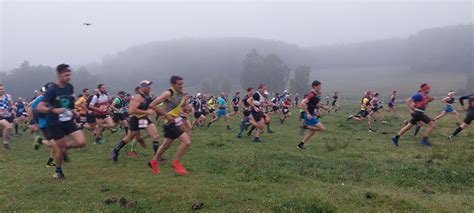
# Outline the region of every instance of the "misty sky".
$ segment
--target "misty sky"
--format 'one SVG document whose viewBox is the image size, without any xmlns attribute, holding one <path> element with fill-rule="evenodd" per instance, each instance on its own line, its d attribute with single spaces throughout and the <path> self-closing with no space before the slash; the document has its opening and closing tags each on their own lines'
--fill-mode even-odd
<svg viewBox="0 0 474 213">
<path fill-rule="evenodd" d="M 305 46 L 346 43 L 394 37 L 406 37 L 420 29 L 450 25 L 471 23 L 473 19 L 473 5 L 472 1 L 456 2 L 434 2 L 426 1 L 414 3 L 400 1 L 368 2 L 351 1 L 303 2 L 258 2 L 250 1 L 240 2 L 224 1 L 224 3 L 208 2 L 194 1 L 184 2 L 127 2 L 102 1 L 98 2 L 33 2 L 23 1 L 18 3 L 1 1 L 1 35 L 0 69 L 5 70 L 17 67 L 24 59 L 33 64 L 43 64 L 52 66 L 65 62 L 76 66 L 93 62 L 100 62 L 103 56 L 123 50 L 130 46 L 152 41 L 188 37 L 194 38 L 213 37 L 255 37 L 280 40 Z M 92 26 L 84 26 L 82 22 L 93 22 Z"/>
</svg>

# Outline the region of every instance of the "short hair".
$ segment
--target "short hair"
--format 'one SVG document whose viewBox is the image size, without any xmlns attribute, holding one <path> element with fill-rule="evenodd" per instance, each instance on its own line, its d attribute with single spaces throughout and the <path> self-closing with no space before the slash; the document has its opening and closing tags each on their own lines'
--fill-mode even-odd
<svg viewBox="0 0 474 213">
<path fill-rule="evenodd" d="M 2 84 L 0 84 L 0 86 L 5 86 Z"/>
<path fill-rule="evenodd" d="M 170 79 L 170 83 L 172 84 L 176 84 L 178 82 L 176 81 L 183 80 L 183 78 L 179 76 L 174 75 L 174 77 L 173 75 Z"/>
<path fill-rule="evenodd" d="M 89 90 L 88 88 L 85 88 L 81 91 L 84 92 L 85 92 Z"/>
<path fill-rule="evenodd" d="M 71 67 L 67 64 L 59 64 L 56 69 L 57 73 L 57 74 L 61 74 L 66 72 L 70 72 L 72 71 L 68 68 Z"/>
<path fill-rule="evenodd" d="M 247 93 L 248 92 L 254 89 L 253 87 L 248 87 L 247 89 Z"/>
<path fill-rule="evenodd" d="M 103 86 L 105 85 L 103 84 L 98 84 L 97 89 L 99 89 Z"/>
<path fill-rule="evenodd" d="M 258 88 L 260 89 L 266 86 L 264 85 L 266 84 L 261 83 L 263 84 L 260 84 Z"/>
<path fill-rule="evenodd" d="M 312 82 L 312 87 L 321 85 L 321 82 L 320 82 L 316 80 Z"/>
</svg>

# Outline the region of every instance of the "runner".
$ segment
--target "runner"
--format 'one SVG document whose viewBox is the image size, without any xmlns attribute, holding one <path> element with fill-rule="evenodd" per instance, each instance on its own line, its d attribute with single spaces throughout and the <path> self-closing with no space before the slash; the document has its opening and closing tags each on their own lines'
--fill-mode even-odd
<svg viewBox="0 0 474 213">
<path fill-rule="evenodd" d="M 84 134 L 76 125 L 73 120 L 73 116 L 72 112 L 74 105 L 73 86 L 69 83 L 71 78 L 71 71 L 68 64 L 59 64 L 56 69 L 58 77 L 57 83 L 52 86 L 45 92 L 43 100 L 37 105 L 37 110 L 42 113 L 47 113 L 46 118 L 46 132 L 49 138 L 55 141 L 56 146 L 58 147 L 56 157 L 55 155 L 56 169 L 53 177 L 57 179 L 64 179 L 65 177 L 62 168 L 62 162 L 66 154 L 68 149 L 75 148 L 79 148 L 85 146 L 86 143 Z M 65 136 L 69 136 L 73 139 L 70 142 L 66 141 Z"/>
<path fill-rule="evenodd" d="M 102 138 L 102 134 L 105 128 L 113 128 L 115 125 L 112 118 L 110 117 L 109 112 L 109 99 L 107 95 L 107 90 L 105 85 L 100 83 L 97 87 L 98 91 L 99 91 L 98 95 L 94 95 L 91 100 L 89 104 L 89 108 L 92 109 L 97 123 L 96 132 L 95 144 L 103 144 L 106 140 Z"/>
<path fill-rule="evenodd" d="M 254 117 L 251 117 L 250 105 L 248 102 L 249 97 L 252 97 L 254 94 L 254 90 L 252 87 L 248 87 L 250 88 L 247 88 L 247 96 L 246 94 L 239 104 L 241 108 L 242 106 L 243 112 L 243 118 L 240 124 L 240 130 L 236 137 L 238 138 L 242 138 L 242 135 L 243 131 L 247 129 L 250 124 L 254 125 L 252 126 L 257 126 L 257 124 L 253 118 Z"/>
<path fill-rule="evenodd" d="M 140 140 L 135 138 L 140 136 L 140 130 L 146 130 L 152 139 L 154 152 L 155 154 L 159 146 L 159 135 L 155 125 L 152 122 L 150 117 L 156 114 L 150 107 L 152 100 L 150 96 L 152 82 L 147 80 L 143 80 L 139 84 L 138 94 L 132 97 L 129 107 L 130 118 L 129 122 L 130 128 L 127 135 L 111 150 L 111 154 L 113 162 L 118 162 L 119 153 L 122 148 L 128 143 L 135 139 L 138 141 Z"/>
<path fill-rule="evenodd" d="M 14 106 L 15 111 L 15 115 L 14 124 L 15 134 L 17 135 L 21 135 L 18 130 L 19 129 L 21 124 L 22 124 L 25 126 L 26 126 L 27 118 L 26 105 L 23 98 L 21 97 L 19 97 L 17 102 L 15 104 L 15 108 Z M 24 127 L 22 126 L 23 132 L 24 131 L 26 131 L 26 129 L 23 129 Z"/>
<path fill-rule="evenodd" d="M 125 131 L 125 135 L 129 134 L 128 133 L 129 126 L 128 121 L 128 115 L 126 107 L 127 107 L 126 94 L 124 91 L 119 91 L 117 95 L 119 96 L 115 97 L 110 107 L 111 107 L 113 115 L 113 121 L 115 125 L 114 128 L 119 127 L 117 126 L 121 125 Z M 113 134 L 115 131 L 117 130 L 113 130 Z"/>
<path fill-rule="evenodd" d="M 397 113 L 396 105 L 396 101 L 397 91 L 394 90 L 389 98 L 388 106 L 390 108 L 386 110 L 395 114 Z"/>
<path fill-rule="evenodd" d="M 404 126 L 398 133 L 398 134 L 391 139 L 394 145 L 398 147 L 398 142 L 400 137 L 414 126 L 418 124 L 420 121 L 430 126 L 425 130 L 424 136 L 421 142 L 422 145 L 431 146 L 428 138 L 435 127 L 435 123 L 426 115 L 424 113 L 428 104 L 433 101 L 432 97 L 428 96 L 431 88 L 430 85 L 425 83 L 420 86 L 420 90 L 412 97 L 407 99 L 406 102 L 412 116 L 412 118 L 409 123 Z"/>
<path fill-rule="evenodd" d="M 321 99 L 319 95 L 321 88 L 321 83 L 318 81 L 312 81 L 312 88 L 310 92 L 306 96 L 300 105 L 300 108 L 304 110 L 303 114 L 304 118 L 304 123 L 305 129 L 309 130 L 304 136 L 300 143 L 297 146 L 297 148 L 302 149 L 306 149 L 305 145 L 308 141 L 317 131 L 322 132 L 326 130 L 323 124 L 316 118 L 315 114 L 316 108 L 320 107 L 322 108 L 329 109 L 328 105 L 321 105 L 320 103 Z"/>
<path fill-rule="evenodd" d="M 372 92 L 370 91 L 366 91 L 364 94 L 364 96 L 361 101 L 361 110 L 355 115 L 351 115 L 347 118 L 347 122 L 348 121 L 352 119 L 356 120 L 360 122 L 367 120 L 368 124 L 368 128 L 369 132 L 376 132 L 372 127 L 370 105 L 372 97 Z"/>
<path fill-rule="evenodd" d="M 243 118 L 242 116 L 239 109 L 241 107 L 239 107 L 241 99 L 240 96 L 240 92 L 236 92 L 232 99 L 233 108 L 233 112 L 229 115 L 233 116 L 237 114 L 239 115 L 241 121 Z"/>
<path fill-rule="evenodd" d="M 81 130 L 87 122 L 87 118 L 88 110 L 86 103 L 90 95 L 89 94 L 89 89 L 85 88 L 82 91 L 82 96 L 81 96 L 76 100 L 75 104 L 75 108 L 76 108 L 79 115 L 80 126 Z"/>
<path fill-rule="evenodd" d="M 158 168 L 158 160 L 170 147 L 173 141 L 177 139 L 181 142 L 176 152 L 175 157 L 172 163 L 172 167 L 177 174 L 184 175 L 188 173 L 181 163 L 181 159 L 191 143 L 190 137 L 179 127 L 182 125 L 182 120 L 179 114 L 181 111 L 185 100 L 183 98 L 183 91 L 184 83 L 183 78 L 176 76 L 172 76 L 170 80 L 171 88 L 164 92 L 150 104 L 150 107 L 158 113 L 164 116 L 165 125 L 163 126 L 164 130 L 164 142 L 159 148 L 154 157 L 149 163 L 153 174 L 159 174 L 160 172 Z M 160 103 L 164 102 L 164 111 L 155 107 Z"/>
<path fill-rule="evenodd" d="M 192 127 L 196 126 L 198 127 L 203 125 L 206 119 L 206 102 L 203 98 L 202 94 L 197 92 L 196 97 L 193 102 L 194 112 L 195 122 L 194 120 Z"/>
<path fill-rule="evenodd" d="M 445 104 L 445 108 L 444 109 L 441 113 L 432 120 L 436 121 L 440 119 L 446 115 L 450 113 L 451 113 L 456 120 L 458 126 L 461 125 L 462 121 L 461 121 L 459 113 L 453 108 L 453 105 L 456 99 L 455 98 L 455 92 L 451 91 L 448 94 L 448 96 L 442 99 L 441 102 Z"/>
<path fill-rule="evenodd" d="M 3 140 L 3 144 L 5 149 L 10 149 L 9 139 L 13 121 L 14 121 L 14 116 L 12 112 L 12 99 L 10 95 L 5 93 L 5 86 L 0 84 L 0 129 L 3 129 L 2 134 Z"/>
<path fill-rule="evenodd" d="M 216 115 L 215 114 L 216 105 L 216 101 L 214 96 L 210 96 L 210 97 L 207 103 L 208 107 L 209 114 L 212 116 L 212 119 L 215 119 Z"/>
<path fill-rule="evenodd" d="M 380 110 L 381 108 L 380 104 L 379 93 L 375 93 L 371 100 L 370 101 L 370 113 L 374 118 L 375 123 L 377 120 L 382 121 L 383 121 L 383 116 Z"/>
<path fill-rule="evenodd" d="M 338 92 L 335 92 L 332 98 L 332 102 L 331 107 L 328 111 L 329 114 L 334 108 L 334 111 L 336 114 L 339 108 L 339 105 L 338 101 L 339 97 L 338 96 Z"/>
<path fill-rule="evenodd" d="M 221 116 L 222 118 L 223 116 L 226 123 L 226 127 L 229 132 L 231 130 L 230 125 L 230 116 L 227 111 L 227 105 L 225 97 L 225 93 L 221 93 L 220 96 L 217 101 L 218 105 L 217 117 L 216 117 L 207 124 L 207 128 L 210 128 L 211 124 L 216 122 L 220 120 Z"/>
<path fill-rule="evenodd" d="M 33 143 L 34 149 L 37 150 L 39 149 L 40 145 L 45 145 L 51 149 L 51 151 L 46 164 L 46 168 L 52 167 L 57 165 L 53 162 L 55 157 L 57 153 L 57 147 L 55 143 L 51 138 L 46 130 L 47 126 L 46 113 L 41 113 L 37 111 L 37 106 L 44 98 L 43 94 L 46 90 L 55 84 L 51 82 L 46 84 L 39 92 L 39 96 L 34 99 L 29 106 L 27 110 L 27 113 L 30 120 L 30 127 L 32 131 L 41 131 L 45 139 L 38 135 L 34 138 Z"/>
<path fill-rule="evenodd" d="M 279 114 L 280 112 L 280 107 L 281 101 L 279 93 L 276 93 L 274 98 L 271 99 L 272 107 L 271 115 L 272 114 Z"/>
<path fill-rule="evenodd" d="M 290 97 L 287 97 L 283 103 L 282 104 L 282 115 L 280 117 L 280 123 L 283 124 L 285 120 L 291 117 L 291 113 L 290 109 L 292 105 L 292 101 Z"/>
<path fill-rule="evenodd" d="M 272 103 L 265 97 L 265 93 L 269 93 L 266 91 L 266 87 L 264 84 L 260 84 L 257 92 L 253 93 L 255 94 L 247 100 L 248 103 L 251 107 L 251 114 L 256 123 L 256 125 L 252 127 L 248 133 L 252 134 L 250 133 L 254 130 L 253 129 L 257 128 L 257 131 L 254 140 L 254 142 L 262 142 L 260 136 L 266 124 L 267 124 L 268 132 L 270 133 L 269 125 L 270 119 L 267 115 L 264 114 L 263 109 L 266 105 L 271 105 Z"/>
<path fill-rule="evenodd" d="M 451 143 L 453 141 L 454 137 L 458 135 L 459 133 L 470 125 L 474 119 L 474 94 L 469 95 L 463 96 L 459 98 L 459 101 L 461 105 L 463 110 L 467 111 L 467 114 L 465 118 L 463 123 L 450 135 L 449 134 L 448 139 Z M 464 100 L 468 100 L 468 108 L 466 109 L 464 102 Z"/>
</svg>

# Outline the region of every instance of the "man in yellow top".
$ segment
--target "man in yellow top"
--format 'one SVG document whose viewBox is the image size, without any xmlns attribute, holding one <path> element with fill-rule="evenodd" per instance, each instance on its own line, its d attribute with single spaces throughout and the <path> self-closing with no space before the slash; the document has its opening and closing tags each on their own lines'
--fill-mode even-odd
<svg viewBox="0 0 474 213">
<path fill-rule="evenodd" d="M 372 97 L 373 93 L 370 91 L 366 91 L 361 101 L 361 110 L 355 115 L 350 115 L 347 119 L 347 121 L 353 119 L 361 122 L 367 120 L 368 122 L 369 133 L 370 132 L 374 132 L 376 131 L 372 129 L 371 121 L 370 108 L 370 104 Z"/>
<path fill-rule="evenodd" d="M 154 157 L 149 163 L 149 165 L 152 169 L 152 173 L 159 174 L 158 165 L 158 160 L 170 147 L 172 142 L 177 139 L 181 142 L 175 155 L 175 158 L 172 163 L 172 167 L 177 174 L 183 175 L 187 174 L 187 170 L 182 166 L 181 161 L 182 157 L 190 144 L 191 144 L 191 138 L 182 130 L 180 126 L 183 125 L 183 120 L 180 116 L 182 109 L 185 104 L 185 100 L 183 90 L 184 85 L 183 78 L 176 76 L 172 76 L 170 80 L 171 88 L 165 91 L 150 104 L 150 108 L 156 111 L 158 114 L 163 115 L 165 124 L 163 127 L 164 129 L 164 142 L 159 148 Z M 159 103 L 164 103 L 164 109 L 160 109 L 156 107 Z"/>
<path fill-rule="evenodd" d="M 79 115 L 81 125 L 83 125 L 85 124 L 87 120 L 87 116 L 88 110 L 86 104 L 87 100 L 89 96 L 89 89 L 85 88 L 84 87 L 82 96 L 77 99 L 75 103 L 75 106 Z"/>
</svg>

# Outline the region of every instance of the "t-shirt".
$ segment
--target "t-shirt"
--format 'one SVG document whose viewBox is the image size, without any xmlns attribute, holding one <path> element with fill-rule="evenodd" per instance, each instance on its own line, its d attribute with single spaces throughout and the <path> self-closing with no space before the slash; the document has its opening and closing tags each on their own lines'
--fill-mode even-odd
<svg viewBox="0 0 474 213">
<path fill-rule="evenodd" d="M 225 110 L 226 106 L 226 102 L 224 98 L 219 97 L 218 99 L 219 109 L 221 109 Z"/>
<path fill-rule="evenodd" d="M 87 114 L 87 109 L 83 108 L 85 107 L 80 107 L 78 106 L 82 106 L 86 103 L 86 99 L 83 95 L 82 97 L 78 98 L 76 102 L 75 103 L 76 108 L 80 109 L 79 110 L 79 114 L 83 115 L 86 114 Z"/>
<path fill-rule="evenodd" d="M 94 115 L 107 115 L 108 113 L 108 104 L 109 106 L 108 100 L 108 96 L 105 94 L 102 94 L 98 95 L 94 95 L 89 105 L 90 106 L 94 106 L 100 109 L 101 110 L 94 110 Z"/>
<path fill-rule="evenodd" d="M 319 95 L 312 91 L 311 91 L 307 94 L 306 98 L 308 101 L 307 106 L 308 112 L 312 115 L 314 115 L 316 110 L 318 107 L 319 102 L 321 101 L 321 97 Z"/>
<path fill-rule="evenodd" d="M 66 122 L 72 120 L 73 116 L 72 110 L 74 109 L 74 97 L 73 95 L 74 89 L 72 85 L 68 83 L 62 88 L 61 88 L 55 84 L 49 88 L 45 93 L 42 101 L 49 105 L 49 107 L 54 108 L 63 108 L 66 110 L 63 114 L 47 113 L 46 119 L 48 126 L 60 125 L 61 123 Z"/>
<path fill-rule="evenodd" d="M 43 129 L 43 128 L 47 127 L 47 122 L 45 118 L 46 114 L 42 113 L 41 113 L 38 111 L 36 109 L 38 105 L 44 98 L 44 96 L 38 96 L 37 98 L 32 101 L 31 106 L 32 111 L 33 109 L 34 119 L 37 121 L 39 128 Z"/>
</svg>

